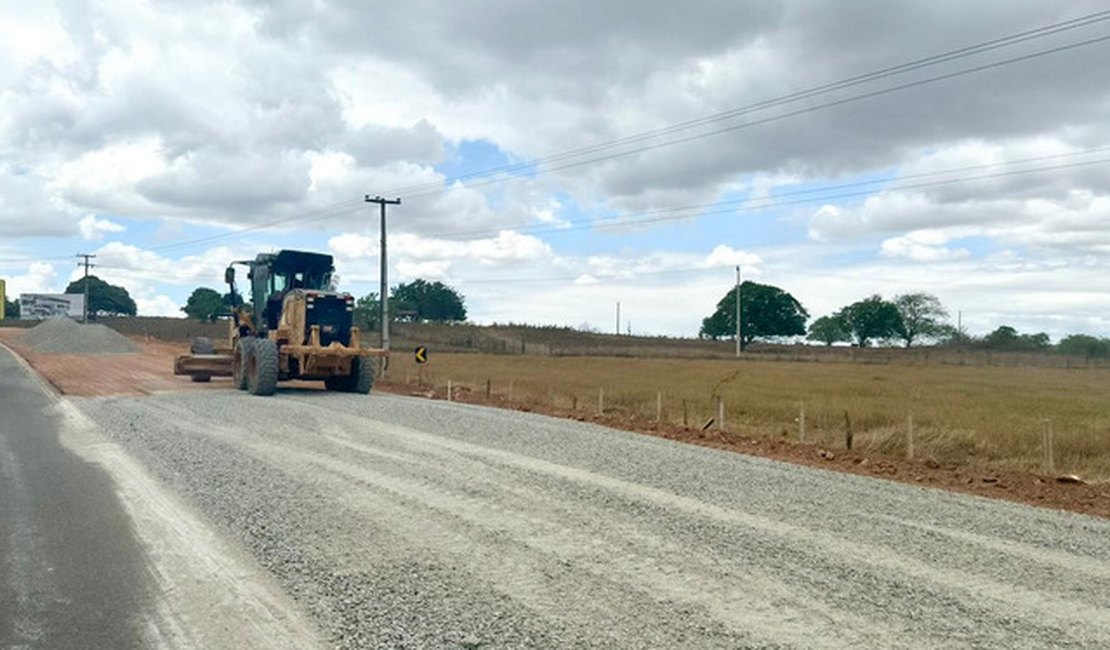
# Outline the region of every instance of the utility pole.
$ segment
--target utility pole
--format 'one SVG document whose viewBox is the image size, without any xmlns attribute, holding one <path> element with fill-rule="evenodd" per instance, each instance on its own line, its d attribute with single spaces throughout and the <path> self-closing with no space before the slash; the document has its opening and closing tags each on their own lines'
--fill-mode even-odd
<svg viewBox="0 0 1110 650">
<path fill-rule="evenodd" d="M 386 205 L 401 205 L 401 198 L 389 200 L 379 196 L 372 197 L 366 194 L 364 202 L 380 204 L 380 236 L 381 240 L 380 253 L 380 304 L 381 338 L 380 346 L 384 350 L 389 351 L 389 309 L 387 247 Z M 385 376 L 388 360 L 388 355 L 382 358 L 382 376 Z"/>
<path fill-rule="evenodd" d="M 78 262 L 78 266 L 84 266 L 84 304 L 83 309 L 82 322 L 87 324 L 87 320 L 90 308 L 89 301 L 89 269 L 97 265 L 90 263 L 90 259 L 97 256 L 94 254 L 77 254 L 76 258 L 83 258 L 83 262 Z"/>
<path fill-rule="evenodd" d="M 736 272 L 735 298 L 736 308 L 736 357 L 740 357 L 742 352 L 741 337 L 742 332 L 741 327 L 741 309 L 740 302 L 741 280 L 741 273 L 740 266 L 736 265 Z"/>
<path fill-rule="evenodd" d="M 620 315 L 620 301 L 616 301 L 616 322 L 615 333 L 618 337 L 620 334 L 620 322 L 621 324 Z"/>
</svg>

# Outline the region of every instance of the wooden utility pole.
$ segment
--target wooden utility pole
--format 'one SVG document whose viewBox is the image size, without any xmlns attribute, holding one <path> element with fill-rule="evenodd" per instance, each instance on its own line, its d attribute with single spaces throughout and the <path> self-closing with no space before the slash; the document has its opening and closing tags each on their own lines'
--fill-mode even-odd
<svg viewBox="0 0 1110 650">
<path fill-rule="evenodd" d="M 94 254 L 77 254 L 76 258 L 83 258 L 83 262 L 78 262 L 78 266 L 84 266 L 84 304 L 83 309 L 82 322 L 87 324 L 88 315 L 90 310 L 89 301 L 89 269 L 97 266 L 90 263 L 90 259 L 97 256 Z"/>
<path fill-rule="evenodd" d="M 736 272 L 735 300 L 736 304 L 736 355 L 739 359 L 742 351 L 741 336 L 742 332 L 741 327 L 741 309 L 740 302 L 741 280 L 741 273 L 740 266 L 736 265 Z"/>
<path fill-rule="evenodd" d="M 389 307 L 388 278 L 387 247 L 386 205 L 401 205 L 401 198 L 389 200 L 379 196 L 372 197 L 366 194 L 364 202 L 380 204 L 380 296 L 381 341 L 380 347 L 388 352 L 390 346 L 389 339 Z M 388 360 L 388 355 L 382 357 L 381 375 L 385 377 Z"/>
</svg>

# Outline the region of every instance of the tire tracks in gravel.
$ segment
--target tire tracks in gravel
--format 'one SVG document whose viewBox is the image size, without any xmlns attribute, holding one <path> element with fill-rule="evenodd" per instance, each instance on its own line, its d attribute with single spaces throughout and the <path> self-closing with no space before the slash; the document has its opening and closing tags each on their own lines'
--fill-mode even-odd
<svg viewBox="0 0 1110 650">
<path fill-rule="evenodd" d="M 798 526 L 716 506 L 661 490 L 505 451 L 453 440 L 380 421 L 368 423 L 375 433 L 384 433 L 407 443 L 427 448 L 436 447 L 449 450 L 463 457 L 480 458 L 533 472 L 546 474 L 573 483 L 588 484 L 649 505 L 664 505 L 672 509 L 776 536 L 783 545 L 803 539 L 811 549 L 821 551 L 827 556 L 849 560 L 865 570 L 881 569 L 893 574 L 912 578 L 946 590 L 963 592 L 970 600 L 994 602 L 995 607 L 1021 618 L 1048 622 L 1066 637 L 1067 628 L 1095 623 L 1103 628 L 1099 643 L 1110 642 L 1110 612 L 1104 600 L 1110 595 L 1106 582 L 1107 566 L 1078 561 L 1079 584 L 1096 584 L 1096 589 L 1090 595 L 1104 599 L 1101 604 L 1089 604 L 1060 595 L 1048 594 L 942 566 L 927 566 L 881 547 L 858 542 L 847 543 L 840 537 L 814 528 Z M 1060 568 L 1059 556 L 1023 549 L 1021 554 L 1026 560 L 1050 558 Z M 811 635 L 823 636 L 830 631 L 818 626 L 810 631 Z M 746 607 L 732 610 L 750 612 Z M 367 421 L 358 419 L 364 427 Z"/>
<path fill-rule="evenodd" d="M 386 517 L 387 527 L 432 555 L 457 563 L 545 615 L 579 620 L 586 609 L 601 628 L 617 631 L 616 638 L 638 638 L 627 620 L 643 619 L 643 610 L 672 625 L 711 624 L 758 640 L 796 644 L 855 645 L 881 640 L 883 645 L 935 645 L 953 641 L 1001 644 L 1020 638 L 1038 645 L 1098 645 L 1108 642 L 1106 563 L 1091 557 L 895 517 L 868 516 L 887 525 L 871 538 L 821 518 L 804 526 L 588 470 L 375 419 L 366 402 L 314 395 L 287 397 L 253 415 L 255 436 L 240 427 L 184 424 L 207 421 L 212 400 L 155 400 L 168 422 L 238 448 L 296 478 L 345 495 L 345 506 L 363 518 Z M 913 596 L 923 605 L 913 616 L 881 615 L 889 602 L 866 598 L 866 589 L 879 585 L 891 596 Z M 657 514 L 711 533 L 699 544 L 677 532 L 667 539 L 644 520 Z M 757 551 L 780 550 L 766 566 L 714 551 L 713 541 L 736 543 L 738 539 Z M 933 557 L 913 557 L 913 545 L 894 551 L 884 543 L 893 532 L 915 531 Z M 858 582 L 856 603 L 828 597 L 850 577 Z M 987 578 L 965 561 L 971 549 L 974 557 L 996 556 Z M 800 559 L 817 568 L 783 581 L 789 562 Z M 446 407 L 477 420 L 499 418 L 475 408 Z M 659 603 L 681 604 L 681 621 L 668 620 Z M 583 598 L 568 600 L 574 579 L 589 583 Z M 1019 558 L 1036 570 L 1004 574 Z M 557 427 L 543 418 L 532 418 L 532 428 Z M 941 618 L 966 616 L 972 627 Z M 549 577 L 563 566 L 563 585 Z M 300 421 L 301 430 L 285 431 L 291 421 Z M 717 632 L 719 640 L 738 638 Z M 434 403 L 425 412 L 444 410 Z"/>
</svg>

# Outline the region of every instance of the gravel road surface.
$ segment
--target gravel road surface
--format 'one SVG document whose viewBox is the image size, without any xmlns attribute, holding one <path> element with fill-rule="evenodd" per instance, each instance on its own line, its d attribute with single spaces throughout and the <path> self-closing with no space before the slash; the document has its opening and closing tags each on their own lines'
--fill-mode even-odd
<svg viewBox="0 0 1110 650">
<path fill-rule="evenodd" d="M 358 396 L 286 389 L 266 400 L 231 391 L 167 394 L 144 398 L 75 398 L 70 401 L 96 428 L 252 555 L 311 618 L 331 646 L 344 647 L 1110 647 L 1110 521 L 799 467 L 536 415 L 389 395 Z"/>
</svg>

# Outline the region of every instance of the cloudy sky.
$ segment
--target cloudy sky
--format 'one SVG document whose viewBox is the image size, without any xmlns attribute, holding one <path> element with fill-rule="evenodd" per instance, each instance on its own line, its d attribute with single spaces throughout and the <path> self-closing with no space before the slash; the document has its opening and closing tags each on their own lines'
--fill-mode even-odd
<svg viewBox="0 0 1110 650">
<path fill-rule="evenodd" d="M 442 279 L 464 292 L 473 320 L 612 327 L 616 300 L 636 333 L 691 335 L 733 281 L 735 264 L 750 278 L 791 290 L 816 317 L 872 293 L 933 292 L 976 334 L 1007 323 L 1026 331 L 1110 333 L 1110 39 L 1110 17 L 1097 2 L 992 1 L 808 2 L 705 0 L 686 6 L 668 1 L 452 2 L 185 2 L 120 0 L 36 2 L 0 1 L 0 273 L 12 292 L 58 292 L 78 274 L 74 254 L 96 253 L 97 275 L 128 288 L 144 315 L 173 315 L 196 286 L 218 287 L 227 261 L 286 246 L 334 253 L 344 289 L 362 295 L 377 288 L 377 209 L 361 201 L 366 193 L 403 198 L 390 217 L 391 280 Z"/>
</svg>

